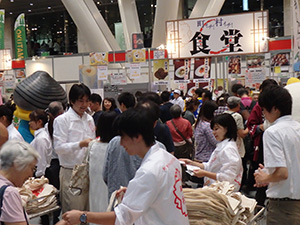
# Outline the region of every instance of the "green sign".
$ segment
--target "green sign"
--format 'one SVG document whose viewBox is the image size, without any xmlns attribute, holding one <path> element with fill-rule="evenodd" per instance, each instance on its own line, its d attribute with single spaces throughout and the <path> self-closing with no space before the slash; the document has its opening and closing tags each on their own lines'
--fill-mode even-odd
<svg viewBox="0 0 300 225">
<path fill-rule="evenodd" d="M 27 51 L 26 38 L 25 21 L 25 17 L 24 12 L 17 17 L 14 27 L 15 45 L 15 57 L 18 58 L 27 58 L 28 56 Z"/>
<path fill-rule="evenodd" d="M 4 49 L 4 29 L 5 15 L 5 11 L 4 9 L 0 9 L 0 49 Z"/>
</svg>

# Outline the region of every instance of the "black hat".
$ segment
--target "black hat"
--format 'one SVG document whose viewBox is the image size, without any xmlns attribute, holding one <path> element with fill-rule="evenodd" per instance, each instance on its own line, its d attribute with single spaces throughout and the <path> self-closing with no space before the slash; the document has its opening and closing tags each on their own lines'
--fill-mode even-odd
<svg viewBox="0 0 300 225">
<path fill-rule="evenodd" d="M 67 105 L 67 95 L 66 93 L 59 83 L 54 80 L 47 72 L 41 71 L 36 71 L 30 76 L 25 79 L 19 84 L 17 86 L 13 94 L 14 98 L 14 102 L 21 108 L 25 110 L 32 111 L 36 109 L 46 109 L 51 101 L 59 101 L 63 103 L 61 104 Z"/>
</svg>

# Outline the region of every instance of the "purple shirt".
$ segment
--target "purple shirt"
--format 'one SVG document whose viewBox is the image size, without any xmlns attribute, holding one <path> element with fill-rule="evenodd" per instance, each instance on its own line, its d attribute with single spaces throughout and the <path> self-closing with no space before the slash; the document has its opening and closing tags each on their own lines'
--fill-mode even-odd
<svg viewBox="0 0 300 225">
<path fill-rule="evenodd" d="M 0 175 L 0 188 L 4 185 L 9 185 L 11 186 L 7 187 L 4 193 L 2 211 L 0 219 L 1 222 L 15 223 L 18 222 L 26 222 L 24 215 L 21 197 L 16 187 L 8 180 L 4 177 Z"/>
<path fill-rule="evenodd" d="M 210 127 L 210 123 L 206 121 L 200 120 L 196 127 L 194 131 L 195 143 L 196 143 L 195 158 L 204 162 L 206 162 L 209 160 L 212 153 L 216 147 L 217 141 L 214 136 Z"/>
</svg>

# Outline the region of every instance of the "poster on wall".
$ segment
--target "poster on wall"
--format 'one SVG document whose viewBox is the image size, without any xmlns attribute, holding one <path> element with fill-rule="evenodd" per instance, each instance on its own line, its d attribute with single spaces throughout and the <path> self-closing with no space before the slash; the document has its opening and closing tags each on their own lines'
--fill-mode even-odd
<svg viewBox="0 0 300 225">
<path fill-rule="evenodd" d="M 0 70 L 10 70 L 12 69 L 12 65 L 11 50 L 9 49 L 4 49 L 0 50 Z"/>
<path fill-rule="evenodd" d="M 264 56 L 248 56 L 247 58 L 246 56 L 247 69 L 250 71 L 254 71 L 258 69 L 262 69 L 265 65 L 264 60 Z"/>
<path fill-rule="evenodd" d="M 282 72 L 289 72 L 290 58 L 290 53 L 286 53 L 288 52 L 284 53 L 280 53 L 273 55 L 272 54 L 271 61 L 271 67 L 273 72 L 278 74 Z"/>
<path fill-rule="evenodd" d="M 169 71 L 169 61 L 166 59 L 162 59 L 160 60 L 154 60 L 153 63 L 153 80 L 155 84 L 160 85 L 164 85 L 169 83 L 169 75 L 168 77 Z"/>
<path fill-rule="evenodd" d="M 141 74 L 141 70 L 140 63 L 131 63 L 130 66 L 130 79 L 135 79 L 140 78 Z"/>
<path fill-rule="evenodd" d="M 205 79 L 209 79 L 210 77 L 210 68 L 211 58 L 195 58 L 194 61 L 194 81 L 199 81 Z"/>
<path fill-rule="evenodd" d="M 260 85 L 266 78 L 265 70 L 258 70 L 254 71 L 248 70 L 250 71 L 246 71 L 245 82 L 245 86 L 247 86 L 251 88 L 254 88 L 258 90 Z"/>
<path fill-rule="evenodd" d="M 108 52 L 93 52 L 89 53 L 89 55 L 90 65 L 107 65 L 109 63 L 108 60 Z"/>
<path fill-rule="evenodd" d="M 15 78 L 18 79 L 22 79 L 26 78 L 25 69 L 14 69 L 15 74 Z"/>
<path fill-rule="evenodd" d="M 132 36 L 132 47 L 133 49 L 137 49 L 144 48 L 144 46 L 143 33 L 133 33 Z"/>
<path fill-rule="evenodd" d="M 228 73 L 231 74 L 241 74 L 241 60 L 240 56 L 230 56 L 229 58 L 228 69 Z"/>
<path fill-rule="evenodd" d="M 175 59 L 174 62 L 174 82 L 177 83 L 188 83 L 190 78 L 190 68 L 191 60 L 189 59 Z"/>
<path fill-rule="evenodd" d="M 110 81 L 111 85 L 125 85 L 127 84 L 127 80 L 125 71 L 121 71 L 117 72 L 111 73 L 110 77 Z"/>
<path fill-rule="evenodd" d="M 169 58 L 179 58 L 202 57 L 243 54 L 268 52 L 268 41 L 266 37 L 268 37 L 268 11 L 260 11 L 258 12 L 254 12 L 220 16 L 180 20 L 167 21 L 166 25 L 167 35 L 167 46 Z"/>
<path fill-rule="evenodd" d="M 97 89 L 97 71 L 97 67 L 96 66 L 84 65 L 79 65 L 79 81 L 83 83 L 91 89 Z"/>
<path fill-rule="evenodd" d="M 146 62 L 146 50 L 144 49 L 140 49 L 136 50 L 132 50 L 132 60 L 135 64 L 136 63 Z"/>
<path fill-rule="evenodd" d="M 106 66 L 97 66 L 97 74 L 98 80 L 107 80 L 108 72 L 108 67 Z"/>
</svg>

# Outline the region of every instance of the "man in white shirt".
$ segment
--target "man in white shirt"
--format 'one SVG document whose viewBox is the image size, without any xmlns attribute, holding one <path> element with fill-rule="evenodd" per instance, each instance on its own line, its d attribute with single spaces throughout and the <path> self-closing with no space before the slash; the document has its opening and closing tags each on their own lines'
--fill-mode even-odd
<svg viewBox="0 0 300 225">
<path fill-rule="evenodd" d="M 135 177 L 130 181 L 122 202 L 115 208 L 114 212 L 86 212 L 75 210 L 63 214 L 63 219 L 70 224 L 86 223 L 130 225 L 128 224 L 143 225 L 157 224 L 164 225 L 185 225 L 189 224 L 186 207 L 184 201 L 181 184 L 181 167 L 179 161 L 172 155 L 160 147 L 155 142 L 153 127 L 154 122 L 152 108 L 148 109 L 142 108 L 130 109 L 120 115 L 115 122 L 118 130 L 121 135 L 121 144 L 130 155 L 137 155 L 143 159 L 141 166 L 137 171 Z"/>
<path fill-rule="evenodd" d="M 69 190 L 69 185 L 73 167 L 77 164 L 81 164 L 86 153 L 89 142 L 95 138 L 95 126 L 93 118 L 85 112 L 89 104 L 90 91 L 88 87 L 83 84 L 74 84 L 71 88 L 69 94 L 69 101 L 71 106 L 67 112 L 57 117 L 54 121 L 53 143 L 55 152 L 57 153 L 61 167 L 60 172 L 60 195 L 62 207 L 62 213 L 72 209 L 87 210 L 88 208 L 88 197 L 83 194 L 79 191 L 75 191 Z"/>
<path fill-rule="evenodd" d="M 267 219 L 267 225 L 288 224 L 299 224 L 300 212 L 300 181 L 299 177 L 300 171 L 300 124 L 291 118 L 292 105 L 292 100 L 291 96 L 287 90 L 278 86 L 272 86 L 260 93 L 259 100 L 259 105 L 262 107 L 265 117 L 272 125 L 265 130 L 263 138 L 264 152 L 264 160 L 266 172 L 262 164 L 255 174 L 256 186 L 259 187 L 269 185 L 266 193 L 269 200 Z"/>
<path fill-rule="evenodd" d="M 181 107 L 182 112 L 184 112 L 185 103 L 181 96 L 180 97 L 181 91 L 177 89 L 175 89 L 173 93 L 174 99 L 169 102 L 173 103 L 173 105 L 177 104 L 178 105 Z"/>
</svg>

